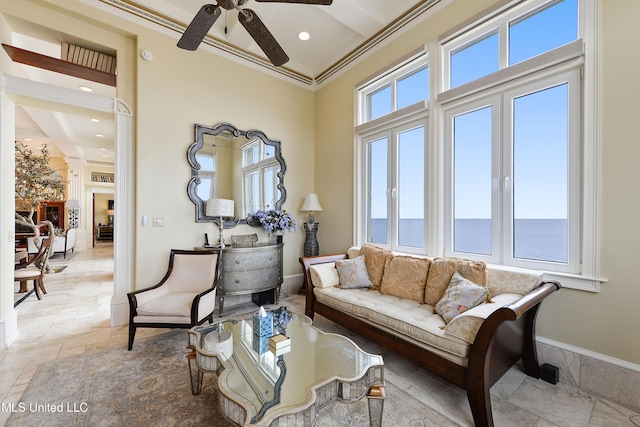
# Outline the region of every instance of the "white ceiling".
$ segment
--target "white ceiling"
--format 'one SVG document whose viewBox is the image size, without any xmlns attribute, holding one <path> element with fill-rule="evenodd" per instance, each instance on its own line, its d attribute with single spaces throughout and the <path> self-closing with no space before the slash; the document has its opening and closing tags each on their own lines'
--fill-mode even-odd
<svg viewBox="0 0 640 427">
<path fill-rule="evenodd" d="M 256 12 L 291 59 L 283 67 L 312 79 L 328 69 L 371 38 L 406 12 L 426 0 L 335 0 L 331 6 L 324 6 L 287 3 L 259 2 L 249 0 L 242 8 L 250 8 Z M 52 111 L 41 108 L 23 106 L 16 109 L 16 138 L 36 148 L 45 143 L 49 146 L 52 155 L 74 157 L 96 161 L 113 162 L 114 124 L 112 118 L 102 117 L 100 123 L 94 123 L 84 116 Z M 18 19 L 5 17 L 14 35 L 13 44 L 17 47 L 60 58 L 60 41 L 75 42 L 66 35 L 37 27 Z M 166 19 L 177 24 L 176 29 L 183 29 L 206 2 L 201 0 L 124 0 L 128 3 L 153 14 L 160 20 Z M 223 10 L 222 15 L 213 26 L 208 35 L 215 40 L 230 44 L 242 51 L 249 52 L 257 57 L 266 59 L 262 51 L 238 22 L 236 9 L 227 12 Z M 66 76 L 20 64 L 14 64 L 14 75 L 77 90 L 79 85 L 89 85 L 97 95 L 115 97 L 115 88 Z M 149 22 L 111 5 L 111 0 L 95 3 L 101 9 L 130 20 L 138 19 L 146 26 Z M 310 35 L 309 41 L 300 41 L 297 36 L 300 31 L 307 31 Z M 174 32 L 176 44 L 182 32 L 175 30 Z M 167 31 L 161 25 L 157 25 L 158 31 Z M 223 33 L 226 25 L 228 34 Z"/>
</svg>

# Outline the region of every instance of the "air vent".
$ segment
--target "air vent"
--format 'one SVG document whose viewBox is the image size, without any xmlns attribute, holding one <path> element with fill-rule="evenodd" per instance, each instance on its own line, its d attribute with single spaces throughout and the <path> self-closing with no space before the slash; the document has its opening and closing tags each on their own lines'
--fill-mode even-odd
<svg viewBox="0 0 640 427">
<path fill-rule="evenodd" d="M 62 42 L 61 45 L 61 59 L 73 63 L 97 70 L 112 74 L 116 74 L 116 57 L 73 44 Z"/>
</svg>

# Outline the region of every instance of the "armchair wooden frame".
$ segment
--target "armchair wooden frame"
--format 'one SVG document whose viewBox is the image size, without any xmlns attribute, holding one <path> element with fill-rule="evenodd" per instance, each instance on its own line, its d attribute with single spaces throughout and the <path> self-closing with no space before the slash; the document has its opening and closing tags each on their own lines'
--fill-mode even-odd
<svg viewBox="0 0 640 427">
<path fill-rule="evenodd" d="M 42 239 L 42 242 L 37 254 L 31 260 L 15 265 L 14 278 L 14 282 L 26 282 L 33 279 L 34 285 L 34 290 L 38 300 L 42 300 L 41 293 L 47 294 L 43 279 L 46 266 L 47 256 L 52 244 L 52 238 Z"/>
<path fill-rule="evenodd" d="M 130 292 L 127 294 L 129 302 L 130 311 L 129 328 L 128 350 L 132 350 L 136 329 L 140 327 L 151 328 L 183 328 L 187 329 L 205 322 L 212 323 L 215 304 L 215 293 L 220 275 L 220 271 L 222 259 L 222 250 L 214 251 L 201 251 L 172 249 L 170 255 L 168 269 L 165 275 L 158 284 L 150 287 Z M 216 254 L 215 276 L 211 284 L 211 287 L 202 292 L 195 294 L 191 305 L 190 322 L 166 322 L 134 321 L 138 313 L 138 298 L 141 293 L 157 289 L 164 285 L 171 275 L 174 269 L 174 261 L 176 255 L 200 256 L 206 256 L 211 257 L 212 254 Z M 203 298 L 214 291 L 213 304 L 210 312 L 205 314 L 199 312 L 200 303 Z"/>
</svg>

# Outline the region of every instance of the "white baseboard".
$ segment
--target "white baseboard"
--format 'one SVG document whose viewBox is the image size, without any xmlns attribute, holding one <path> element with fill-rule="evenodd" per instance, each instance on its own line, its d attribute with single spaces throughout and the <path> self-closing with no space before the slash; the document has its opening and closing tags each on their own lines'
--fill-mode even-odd
<svg viewBox="0 0 640 427">
<path fill-rule="evenodd" d="M 640 411 L 640 395 L 637 391 L 640 383 L 640 365 L 596 352 L 557 341 L 541 337 L 536 337 L 539 363 L 549 363 L 559 368 L 559 380 L 564 383 L 603 397 L 613 402 L 623 405 L 636 411 Z"/>
<path fill-rule="evenodd" d="M 17 317 L 18 311 L 12 308 L 5 317 L 0 322 L 0 349 L 4 349 L 9 347 L 15 340 L 19 334 L 17 322 Z"/>
<path fill-rule="evenodd" d="M 538 336 L 536 336 L 536 341 L 545 344 L 583 356 L 584 356 L 603 362 L 640 373 L 640 365 L 599 353 L 579 347 L 574 346 L 561 342 Z"/>
<path fill-rule="evenodd" d="M 112 300 L 111 307 L 110 326 L 113 327 L 129 324 L 129 306 L 128 301 L 119 303 L 114 303 Z"/>
</svg>

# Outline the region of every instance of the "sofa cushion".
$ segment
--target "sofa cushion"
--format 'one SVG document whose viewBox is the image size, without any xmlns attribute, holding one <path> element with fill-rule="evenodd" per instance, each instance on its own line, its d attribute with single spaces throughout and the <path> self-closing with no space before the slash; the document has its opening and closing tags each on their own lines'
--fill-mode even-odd
<svg viewBox="0 0 640 427">
<path fill-rule="evenodd" d="M 402 298 L 408 298 L 422 304 L 424 303 L 425 287 L 431 261 L 426 258 L 419 258 L 408 256 L 397 255 L 387 257 L 381 283 L 380 292 L 383 294 L 393 295 Z"/>
<path fill-rule="evenodd" d="M 520 298 L 522 295 L 514 294 L 502 294 L 492 298 L 492 304 L 481 304 L 474 307 L 457 316 L 448 323 L 444 329 L 445 335 L 463 340 L 469 344 L 473 343 L 478 332 L 484 321 L 494 312 L 500 308 L 513 302 Z"/>
<path fill-rule="evenodd" d="M 434 306 L 439 302 L 448 286 L 455 271 L 457 271 L 465 278 L 480 286 L 485 287 L 487 283 L 486 276 L 486 263 L 479 261 L 450 257 L 444 258 L 435 258 L 430 267 L 425 290 L 425 303 Z"/>
<path fill-rule="evenodd" d="M 190 318 L 191 314 L 191 309 L 194 298 L 194 293 L 171 293 L 149 300 L 142 304 L 139 304 L 136 311 L 139 316 L 176 316 Z"/>
<path fill-rule="evenodd" d="M 347 257 L 350 259 L 356 258 L 358 256 L 362 255 L 361 252 L 361 248 L 358 246 L 351 246 L 347 251 Z"/>
<path fill-rule="evenodd" d="M 387 258 L 393 256 L 392 251 L 375 246 L 367 243 L 361 247 L 361 254 L 365 256 L 365 261 L 368 273 L 372 283 L 372 289 L 379 289 L 380 287 Z"/>
<path fill-rule="evenodd" d="M 468 343 L 452 336 L 445 335 L 444 329 L 445 323 L 441 317 L 433 312 L 433 306 L 422 304 L 412 300 L 389 295 L 383 295 L 377 289 L 364 292 L 355 289 L 347 290 L 340 289 L 335 288 L 314 288 L 313 292 L 318 302 L 322 303 L 365 320 L 384 327 L 398 335 L 424 346 L 431 348 L 438 354 L 459 365 L 466 366 L 470 347 Z"/>
<path fill-rule="evenodd" d="M 338 272 L 335 266 L 335 262 L 314 265 L 309 268 L 311 279 L 313 286 L 320 287 L 330 287 L 334 286 L 339 285 L 340 282 Z"/>
<path fill-rule="evenodd" d="M 455 271 L 451 279 L 451 281 L 443 296 L 435 307 L 435 311 L 442 316 L 445 322 L 448 323 L 455 317 L 464 312 L 486 301 L 489 293 L 488 289 L 480 286 L 461 276 L 459 272 Z"/>
<path fill-rule="evenodd" d="M 371 288 L 372 284 L 368 274 L 365 262 L 365 257 L 362 255 L 353 259 L 335 261 L 335 266 L 337 270 L 340 284 L 338 285 L 343 289 L 366 288 Z"/>
<path fill-rule="evenodd" d="M 494 265 L 487 269 L 487 284 L 492 297 L 498 295 L 505 293 L 510 293 L 524 295 L 532 290 L 541 283 L 543 275 L 541 271 L 527 269 L 509 266 Z"/>
</svg>

